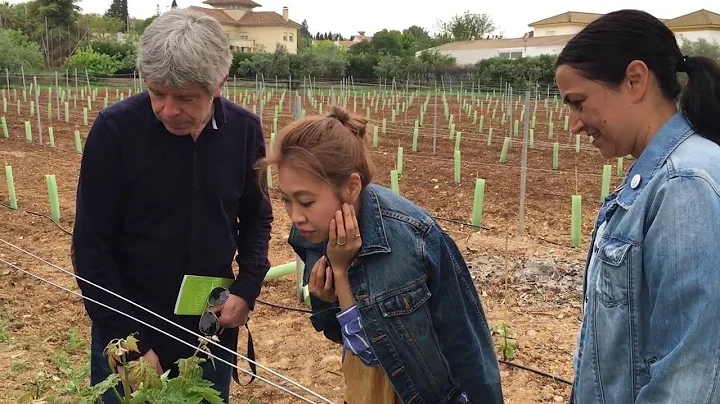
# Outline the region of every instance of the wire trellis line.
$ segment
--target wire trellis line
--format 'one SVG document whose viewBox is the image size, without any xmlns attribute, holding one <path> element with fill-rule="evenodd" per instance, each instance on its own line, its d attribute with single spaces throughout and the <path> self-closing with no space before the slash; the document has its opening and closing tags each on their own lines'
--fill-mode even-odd
<svg viewBox="0 0 720 404">
<path fill-rule="evenodd" d="M 137 303 L 103 287 L 85 279 L 59 266 L 5 240 L 0 238 L 0 242 L 62 272 L 72 276 L 102 291 L 120 299 L 190 334 L 234 355 L 239 358 L 244 360 L 249 363 L 252 363 L 278 377 L 331 404 L 332 402 L 315 392 L 287 377 L 265 366 L 221 345 L 210 339 L 180 325 L 175 323 L 168 319 Z M 79 296 L 87 300 L 105 307 L 124 315 L 129 318 L 134 320 L 141 324 L 163 333 L 188 345 L 192 345 L 166 333 L 128 314 L 93 300 L 75 292 L 71 291 L 70 292 Z M 246 373 L 250 373 L 243 369 L 239 369 Z M 68 290 L 61 286 L 63 290 Z"/>
<path fill-rule="evenodd" d="M 0 262 L 14 269 L 41 281 L 86 300 L 114 311 L 119 314 L 123 315 L 143 325 L 178 341 L 192 348 L 196 349 L 197 347 L 173 335 L 121 311 L 110 306 L 85 296 L 32 273 L 16 265 L 9 262 L 4 259 L 0 258 Z M 274 383 L 258 375 L 253 376 L 266 383 L 292 395 L 306 402 L 312 403 L 314 402 L 284 387 Z M 253 375 L 249 371 L 242 369 L 235 365 L 209 352 L 205 352 L 205 354 L 249 375 Z M 329 403 L 333 403 L 329 400 L 325 399 Z M 312 393 L 316 395 L 317 393 Z"/>
</svg>

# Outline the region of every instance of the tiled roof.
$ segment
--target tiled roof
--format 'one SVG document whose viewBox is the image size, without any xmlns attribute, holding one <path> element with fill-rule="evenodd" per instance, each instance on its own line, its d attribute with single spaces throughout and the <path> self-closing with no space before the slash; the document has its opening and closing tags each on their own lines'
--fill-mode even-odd
<svg viewBox="0 0 720 404">
<path fill-rule="evenodd" d="M 261 5 L 251 0 L 207 0 L 202 3 L 214 6 L 219 6 L 228 5 L 241 6 L 253 8 L 257 7 L 261 7 Z"/>
<path fill-rule="evenodd" d="M 569 11 L 564 13 L 560 14 L 541 20 L 532 23 L 527 26 L 531 27 L 553 24 L 571 23 L 582 24 L 588 24 L 593 21 L 599 18 L 602 14 Z"/>
<path fill-rule="evenodd" d="M 275 12 L 265 11 L 258 12 L 252 11 L 254 12 L 248 12 L 237 22 L 243 26 L 289 26 L 297 28 L 301 26 L 301 25 L 291 20 L 285 21 L 282 15 Z"/>
<path fill-rule="evenodd" d="M 295 28 L 299 28 L 301 25 L 296 22 L 291 20 L 285 21 L 282 15 L 275 12 L 266 11 L 262 12 L 258 12 L 250 11 L 246 12 L 240 20 L 236 20 L 222 10 L 218 9 L 213 9 L 191 6 L 188 9 L 201 12 L 214 18 L 223 25 L 240 26 L 286 26 Z"/>
<path fill-rule="evenodd" d="M 213 9 L 191 6 L 187 8 L 193 11 L 201 12 L 209 16 L 214 18 L 222 24 L 226 25 L 239 26 L 238 22 L 223 11 L 218 9 Z"/>
<path fill-rule="evenodd" d="M 343 47 L 348 48 L 356 44 L 361 42 L 359 41 L 352 41 L 346 40 L 344 41 L 337 41 L 337 45 Z"/>
<path fill-rule="evenodd" d="M 565 45 L 574 35 L 563 35 L 543 36 L 528 38 L 519 38 L 497 39 L 485 40 L 463 41 L 458 41 L 431 48 L 428 50 L 435 51 L 468 50 L 485 49 L 506 48 L 531 47 L 542 46 Z"/>
<path fill-rule="evenodd" d="M 715 13 L 704 9 L 702 9 L 695 12 L 664 21 L 669 28 L 680 28 L 692 26 L 703 26 L 708 25 L 720 27 L 720 14 Z"/>
<path fill-rule="evenodd" d="M 659 18 L 670 28 L 679 28 L 691 26 L 716 25 L 720 28 L 720 15 L 708 10 L 702 9 L 697 11 L 674 18 L 670 19 Z M 570 11 L 560 14 L 529 24 L 530 27 L 540 26 L 554 24 L 588 24 L 601 16 L 602 14 L 579 12 Z"/>
</svg>

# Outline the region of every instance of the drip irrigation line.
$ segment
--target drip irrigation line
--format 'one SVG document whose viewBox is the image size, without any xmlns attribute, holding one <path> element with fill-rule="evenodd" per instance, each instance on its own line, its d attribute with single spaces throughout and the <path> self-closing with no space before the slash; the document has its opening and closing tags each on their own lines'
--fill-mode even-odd
<svg viewBox="0 0 720 404">
<path fill-rule="evenodd" d="M 568 385 L 573 385 L 573 382 L 564 378 L 532 368 L 522 365 L 511 362 L 505 360 L 499 359 L 498 362 L 506 365 L 528 371 L 532 373 L 552 379 L 556 381 L 561 382 Z"/>
<path fill-rule="evenodd" d="M 86 283 L 104 292 L 122 300 L 192 335 L 208 342 L 223 350 L 227 351 L 235 356 L 255 365 L 292 384 L 319 398 L 331 403 L 329 400 L 285 376 L 259 363 L 223 346 L 210 339 L 182 326 L 127 298 L 92 282 L 40 257 L 9 242 L 0 238 L 0 242 L 35 259 L 44 263 L 60 271 Z M 140 320 L 134 319 L 144 325 L 148 325 Z M 112 308 L 113 311 L 119 311 L 116 309 Z M 124 314 L 132 319 L 129 315 Z M 108 307 L 102 304 L 104 307 Z"/>
<path fill-rule="evenodd" d="M 480 226 L 465 222 L 454 219 L 440 217 L 431 215 L 432 218 L 436 220 L 448 222 L 460 225 L 477 229 L 481 229 L 490 230 L 490 228 L 486 226 L 480 225 Z M 15 209 L 21 211 L 25 213 L 36 215 L 40 217 L 46 218 L 54 224 L 62 231 L 68 235 L 72 237 L 72 232 L 66 229 L 56 222 L 48 215 L 31 211 L 20 209 Z M 9 205 L 0 202 L 0 205 L 7 207 L 9 209 L 13 210 Z M 279 201 L 279 198 L 270 198 L 274 200 Z M 290 308 L 279 306 L 286 309 L 291 310 Z"/>
<path fill-rule="evenodd" d="M 3 203 L 0 202 L 0 206 L 1 205 L 11 210 L 18 210 L 28 214 L 30 214 L 45 218 L 49 220 L 54 224 L 62 231 L 68 235 L 72 236 L 72 232 L 64 228 L 64 227 L 54 220 L 48 215 L 41 213 L 26 210 L 22 209 L 13 209 L 10 205 Z"/>
<path fill-rule="evenodd" d="M 145 326 L 163 334 L 175 340 L 192 348 L 197 349 L 197 347 L 190 343 L 185 341 L 178 337 L 134 317 L 120 310 L 85 296 L 34 274 L 1 258 L 0 262 L 9 266 L 14 269 L 39 280 L 86 300 L 99 305 L 131 319 Z M 302 396 L 268 380 L 260 376 L 256 375 L 254 377 L 307 402 L 314 403 Z M 240 368 L 236 365 L 229 362 L 209 352 L 205 352 L 205 354 L 247 374 L 252 376 L 251 372 Z M 304 388 L 304 389 L 329 403 L 333 403 L 326 399 L 318 394 Z M 200 337 L 218 346 L 222 346 L 207 338 Z"/>
<path fill-rule="evenodd" d="M 470 227 L 475 229 L 479 229 L 490 230 L 490 228 L 481 224 L 482 225 L 476 225 L 458 220 L 454 219 L 446 218 L 435 216 L 431 216 L 433 219 L 441 221 L 445 221 L 451 223 L 457 224 L 463 226 Z"/>
<path fill-rule="evenodd" d="M 66 229 L 56 222 L 48 215 L 31 211 L 20 209 L 16 209 L 26 213 L 36 215 L 48 219 L 67 235 L 72 236 L 72 232 Z M 466 223 L 458 220 L 432 216 L 430 216 L 437 220 L 445 221 L 473 228 L 480 229 L 484 229 L 489 230 L 490 228 L 483 226 L 477 226 L 470 223 Z M 258 299 L 260 303 L 270 306 L 291 311 L 304 312 L 311 313 L 311 310 L 294 308 L 271 303 L 263 301 Z M 8 205 L 0 202 L 0 205 L 4 206 L 12 210 L 12 208 Z M 279 200 L 280 199 L 275 198 L 270 199 Z"/>
<path fill-rule="evenodd" d="M 289 307 L 264 301 L 260 299 L 256 299 L 256 302 L 275 308 L 291 311 L 305 313 L 312 313 L 312 310 L 306 309 Z"/>
<path fill-rule="evenodd" d="M 437 221 L 443 221 L 460 225 L 476 229 L 492 230 L 488 227 L 483 225 L 474 225 L 474 224 L 455 219 L 447 218 L 432 215 L 428 215 L 433 219 Z M 282 202 L 279 198 L 273 197 L 269 198 L 278 202 Z"/>
</svg>

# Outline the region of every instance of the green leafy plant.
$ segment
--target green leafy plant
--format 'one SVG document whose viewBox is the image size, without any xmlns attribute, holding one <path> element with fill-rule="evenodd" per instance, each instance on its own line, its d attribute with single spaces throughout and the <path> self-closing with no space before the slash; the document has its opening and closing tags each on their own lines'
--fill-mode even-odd
<svg viewBox="0 0 720 404">
<path fill-rule="evenodd" d="M 31 41 L 30 38 L 21 32 L 11 29 L 4 29 L 0 31 L 0 68 L 4 71 L 6 67 L 11 72 L 19 72 L 22 66 L 26 72 L 29 70 L 34 71 L 41 70 L 44 66 L 44 56 L 40 48 L 37 43 Z"/>
<path fill-rule="evenodd" d="M 174 378 L 169 378 L 170 370 L 159 376 L 152 364 L 143 358 L 133 361 L 127 361 L 127 354 L 134 352 L 139 353 L 137 340 L 132 333 L 126 338 L 113 340 L 106 346 L 104 353 L 113 372 L 103 381 L 93 386 L 81 388 L 71 402 L 81 404 L 91 404 L 102 403 L 102 396 L 109 391 L 113 392 L 122 404 L 160 403 L 173 404 L 198 404 L 204 401 L 213 404 L 223 404 L 219 391 L 215 390 L 212 382 L 203 379 L 203 371 L 202 364 L 207 360 L 197 355 L 202 352 L 210 353 L 207 340 L 201 338 L 196 352 L 190 357 L 177 360 L 179 375 Z M 45 378 L 36 378 L 32 391 L 21 398 L 19 402 L 36 404 L 63 403 L 59 398 L 51 397 L 41 398 Z M 117 373 L 118 366 L 122 366 L 123 376 Z M 123 392 L 122 396 L 116 386 L 122 385 Z M 129 380 L 135 380 L 134 389 L 130 385 Z"/>
<path fill-rule="evenodd" d="M 10 321 L 8 318 L 0 317 L 0 343 L 11 343 L 12 339 L 9 334 L 8 330 L 7 330 L 10 323 Z"/>
<path fill-rule="evenodd" d="M 512 331 L 510 327 L 505 323 L 501 323 L 495 327 L 494 331 L 499 337 L 499 347 L 503 356 L 503 360 L 512 361 L 515 357 L 515 350 L 517 347 L 517 342 L 512 336 Z"/>
<path fill-rule="evenodd" d="M 79 73 L 84 73 L 85 69 L 87 69 L 88 73 L 98 76 L 115 74 L 121 67 L 121 62 L 120 62 L 111 56 L 95 51 L 91 46 L 87 46 L 80 49 L 66 61 L 65 68 L 71 71 L 76 68 Z"/>
<path fill-rule="evenodd" d="M 143 358 L 128 362 L 125 356 L 131 352 L 139 353 L 137 345 L 138 341 L 133 334 L 124 339 L 117 339 L 110 342 L 104 351 L 111 369 L 115 369 L 121 364 L 124 373 L 122 379 L 118 373 L 111 374 L 105 381 L 82 392 L 80 396 L 81 402 L 90 404 L 96 402 L 107 391 L 112 390 L 123 404 L 150 403 L 200 403 L 204 400 L 212 404 L 223 404 L 219 391 L 212 388 L 213 383 L 203 379 L 203 370 L 201 366 L 207 359 L 196 356 L 200 352 L 205 352 L 209 350 L 206 340 L 201 339 L 198 348 L 193 356 L 177 360 L 179 375 L 173 379 L 168 378 L 169 370 L 161 375 L 157 374 L 152 364 Z M 125 396 L 120 395 L 116 388 L 118 381 L 122 383 Z M 132 390 L 128 382 L 131 378 L 136 384 L 136 390 Z"/>
</svg>

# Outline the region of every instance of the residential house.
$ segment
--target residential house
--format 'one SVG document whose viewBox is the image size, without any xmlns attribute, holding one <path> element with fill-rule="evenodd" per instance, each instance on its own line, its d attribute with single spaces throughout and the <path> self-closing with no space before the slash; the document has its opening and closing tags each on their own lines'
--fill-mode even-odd
<svg viewBox="0 0 720 404">
<path fill-rule="evenodd" d="M 365 31 L 358 31 L 358 35 L 353 35 L 350 40 L 338 41 L 334 41 L 335 45 L 340 47 L 347 48 L 346 49 L 358 43 L 362 42 L 371 41 L 372 37 L 365 35 Z"/>
<path fill-rule="evenodd" d="M 663 21 L 678 37 L 686 39 L 690 41 L 695 41 L 702 38 L 707 40 L 712 43 L 714 41 L 720 44 L 720 14 L 715 13 L 707 10 L 701 9 L 701 10 L 672 19 Z"/>
<path fill-rule="evenodd" d="M 289 53 L 297 54 L 298 29 L 301 25 L 289 18 L 289 7 L 283 7 L 282 15 L 272 11 L 254 11 L 261 5 L 251 0 L 207 0 L 203 2 L 213 8 L 208 8 L 192 6 L 188 9 L 202 12 L 216 19 L 221 24 L 229 39 L 231 50 L 242 52 L 273 52 L 282 45 Z"/>
<path fill-rule="evenodd" d="M 603 15 L 601 14 L 570 11 L 538 21 L 532 23 L 528 25 L 532 29 L 531 33 L 532 37 L 555 36 L 575 35 L 590 23 Z"/>
<path fill-rule="evenodd" d="M 532 31 L 528 32 L 523 38 L 513 38 L 486 40 L 457 41 L 439 46 L 430 49 L 456 58 L 458 64 L 463 65 L 476 63 L 481 60 L 496 57 L 513 59 L 545 54 L 558 55 L 572 37 L 593 21 L 603 15 L 600 14 L 571 11 L 528 24 Z M 702 9 L 697 11 L 671 19 L 661 19 L 675 34 L 679 41 L 683 38 L 693 41 L 702 38 L 712 42 L 720 43 L 720 14 Z"/>
</svg>

